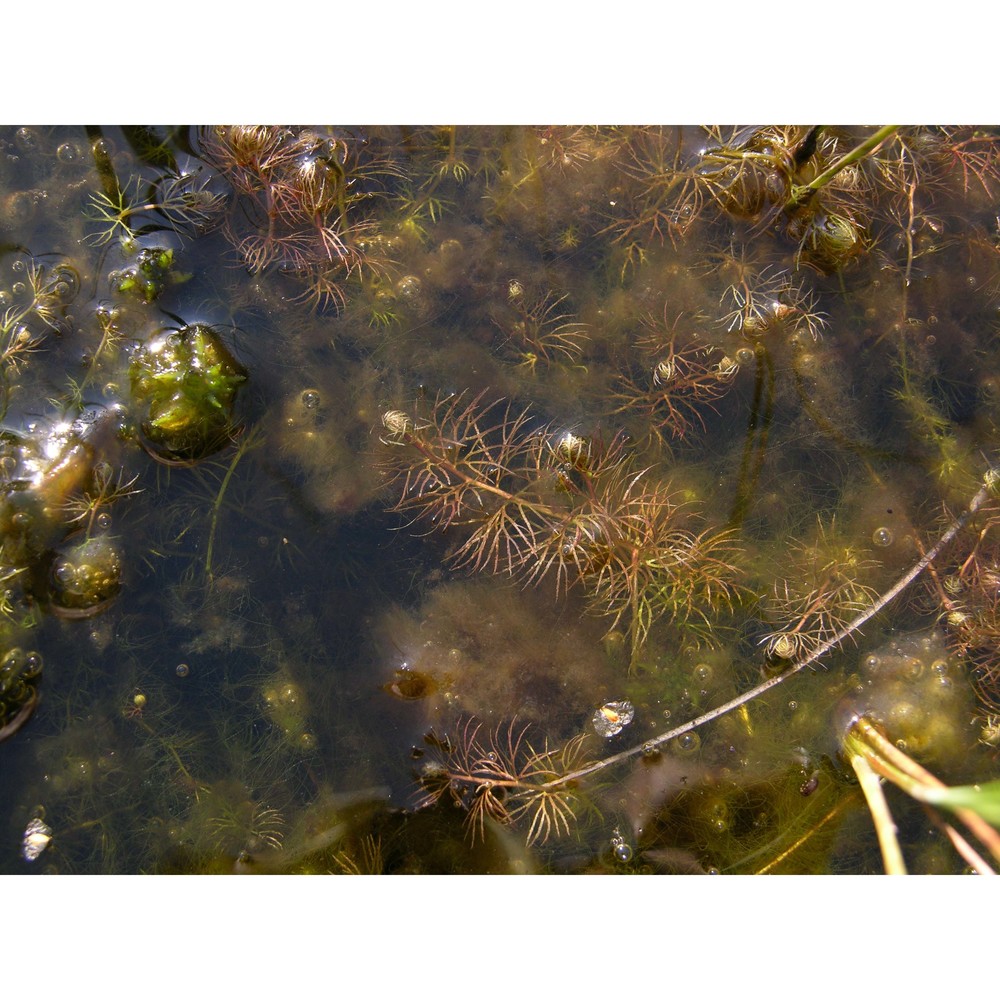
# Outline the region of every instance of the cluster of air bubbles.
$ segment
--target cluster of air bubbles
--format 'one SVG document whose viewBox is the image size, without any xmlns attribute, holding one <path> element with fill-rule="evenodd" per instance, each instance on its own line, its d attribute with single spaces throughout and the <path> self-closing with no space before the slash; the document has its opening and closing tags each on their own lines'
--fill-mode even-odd
<svg viewBox="0 0 1000 1000">
<path fill-rule="evenodd" d="M 615 827 L 612 834 L 610 842 L 613 855 L 616 861 L 622 864 L 628 864 L 634 855 L 631 847 L 627 842 L 621 833 L 619 828 Z"/>
<path fill-rule="evenodd" d="M 941 759 L 960 753 L 968 709 L 968 690 L 955 681 L 960 674 L 959 665 L 950 657 L 943 634 L 936 631 L 897 637 L 878 649 L 862 654 L 852 693 L 846 697 L 837 716 L 841 724 L 849 724 L 851 719 L 864 715 L 883 728 L 896 745 L 912 754 Z"/>
</svg>

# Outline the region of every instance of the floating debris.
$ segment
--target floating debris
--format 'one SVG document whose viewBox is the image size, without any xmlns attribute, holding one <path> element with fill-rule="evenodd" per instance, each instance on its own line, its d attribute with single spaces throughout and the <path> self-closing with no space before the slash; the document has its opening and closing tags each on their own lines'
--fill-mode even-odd
<svg viewBox="0 0 1000 1000">
<path fill-rule="evenodd" d="M 634 707 L 630 701 L 613 701 L 605 704 L 596 711 L 593 717 L 593 724 L 597 733 L 606 738 L 612 737 L 621 732 L 623 728 L 631 722 L 634 716 Z"/>
<path fill-rule="evenodd" d="M 53 831 L 44 821 L 36 817 L 29 822 L 24 832 L 22 842 L 22 855 L 25 861 L 33 862 L 45 851 L 51 841 Z"/>
</svg>

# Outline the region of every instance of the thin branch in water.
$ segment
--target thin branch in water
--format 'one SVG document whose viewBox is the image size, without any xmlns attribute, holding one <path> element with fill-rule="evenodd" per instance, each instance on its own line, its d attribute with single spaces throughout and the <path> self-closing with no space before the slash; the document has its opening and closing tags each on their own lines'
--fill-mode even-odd
<svg viewBox="0 0 1000 1000">
<path fill-rule="evenodd" d="M 745 705 L 815 663 L 850 637 L 909 587 L 913 582 L 941 553 L 954 539 L 995 491 L 1000 481 L 1000 470 L 991 467 L 984 476 L 984 484 L 974 496 L 965 511 L 954 520 L 933 546 L 876 601 L 847 625 L 800 660 L 748 691 L 727 702 L 644 743 L 560 776 L 546 784 L 552 787 L 579 780 L 655 749 L 682 735 L 717 719 Z"/>
</svg>

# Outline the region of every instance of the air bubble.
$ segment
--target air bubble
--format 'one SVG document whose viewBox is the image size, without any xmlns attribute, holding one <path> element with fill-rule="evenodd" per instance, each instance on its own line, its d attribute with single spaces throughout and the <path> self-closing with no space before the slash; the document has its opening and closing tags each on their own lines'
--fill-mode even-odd
<svg viewBox="0 0 1000 1000">
<path fill-rule="evenodd" d="M 632 859 L 633 855 L 631 847 L 627 844 L 623 842 L 616 845 L 612 850 L 617 861 L 623 864 L 627 864 Z"/>
<path fill-rule="evenodd" d="M 20 127 L 15 133 L 15 141 L 17 146 L 23 151 L 35 151 L 39 146 L 39 139 L 37 134 L 34 130 L 27 127 Z"/>
<path fill-rule="evenodd" d="M 875 545 L 881 547 L 887 547 L 892 544 L 894 537 L 890 529 L 881 525 L 873 531 L 872 540 Z"/>
<path fill-rule="evenodd" d="M 308 389 L 303 391 L 300 398 L 303 406 L 307 409 L 315 409 L 320 405 L 321 399 L 320 393 L 314 389 Z"/>
<path fill-rule="evenodd" d="M 414 275 L 407 275 L 399 279 L 396 285 L 396 293 L 402 300 L 412 302 L 420 297 L 422 290 L 422 284 L 419 278 Z"/>
<path fill-rule="evenodd" d="M 189 665 L 186 663 L 179 663 L 175 669 L 176 676 L 180 678 L 184 678 L 188 676 L 190 671 Z"/>
<path fill-rule="evenodd" d="M 701 743 L 700 736 L 695 732 L 688 732 L 678 737 L 675 744 L 678 753 L 685 755 L 691 755 L 699 750 Z"/>
<path fill-rule="evenodd" d="M 954 690 L 954 683 L 951 677 L 947 676 L 941 676 L 936 679 L 935 689 L 939 695 L 951 695 Z"/>
</svg>

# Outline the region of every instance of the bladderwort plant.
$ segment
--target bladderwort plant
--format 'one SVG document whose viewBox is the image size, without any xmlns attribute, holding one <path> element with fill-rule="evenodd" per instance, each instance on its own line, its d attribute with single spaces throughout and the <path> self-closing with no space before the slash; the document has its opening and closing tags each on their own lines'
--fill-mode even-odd
<svg viewBox="0 0 1000 1000">
<path fill-rule="evenodd" d="M 449 556 L 454 567 L 508 574 L 530 585 L 549 579 L 560 594 L 577 585 L 586 592 L 592 610 L 611 619 L 610 630 L 623 623 L 630 635 L 630 663 L 634 666 L 652 625 L 661 618 L 693 634 L 709 634 L 714 618 L 738 599 L 734 563 L 738 550 L 731 532 L 702 527 L 694 510 L 666 483 L 635 467 L 620 437 L 607 443 L 548 428 L 533 429 L 529 411 L 516 412 L 505 401 L 486 402 L 482 397 L 439 397 L 426 418 L 388 410 L 382 419 L 390 475 L 400 483 L 400 498 L 393 510 L 413 515 L 410 524 L 429 524 L 432 531 L 463 528 L 467 537 Z"/>
<path fill-rule="evenodd" d="M 218 222 L 225 203 L 224 197 L 211 189 L 212 174 L 206 170 L 187 173 L 166 172 L 153 183 L 138 176 L 130 177 L 122 186 L 115 181 L 110 190 L 91 194 L 85 214 L 95 225 L 88 238 L 94 246 L 103 247 L 116 240 L 127 246 L 134 245 L 139 236 L 165 229 L 180 235 L 201 233 Z"/>
<path fill-rule="evenodd" d="M 484 741 L 480 738 L 481 724 L 467 719 L 458 746 L 445 741 L 438 759 L 420 777 L 429 801 L 435 801 L 448 792 L 456 802 L 470 810 L 469 826 L 481 832 L 486 816 L 502 823 L 515 823 L 527 810 L 534 809 L 528 832 L 529 841 L 543 843 L 549 837 L 565 831 L 584 797 L 581 785 L 612 768 L 651 754 L 725 715 L 741 710 L 767 692 L 814 665 L 851 638 L 896 600 L 938 559 L 989 500 L 1000 493 L 1000 470 L 991 467 L 964 511 L 956 517 L 921 557 L 890 586 L 833 633 L 810 647 L 799 646 L 800 655 L 782 669 L 741 694 L 642 743 L 619 752 L 560 770 L 556 765 L 568 760 L 546 746 L 540 755 L 528 748 L 526 732 L 511 723 L 507 730 L 499 729 Z M 918 801 L 953 813 L 1000 863 L 1000 837 L 994 827 L 1000 827 L 1000 782 L 948 788 L 887 738 L 865 714 L 848 717 L 843 734 L 844 753 L 858 777 L 876 827 L 887 872 L 900 873 L 906 870 L 878 777 L 889 780 Z M 958 830 L 944 820 L 943 830 L 962 857 L 978 871 L 991 872 L 992 868 Z M 578 738 L 564 748 L 570 760 L 583 756 L 584 742 Z M 514 807 L 504 798 L 512 792 Z"/>
</svg>

